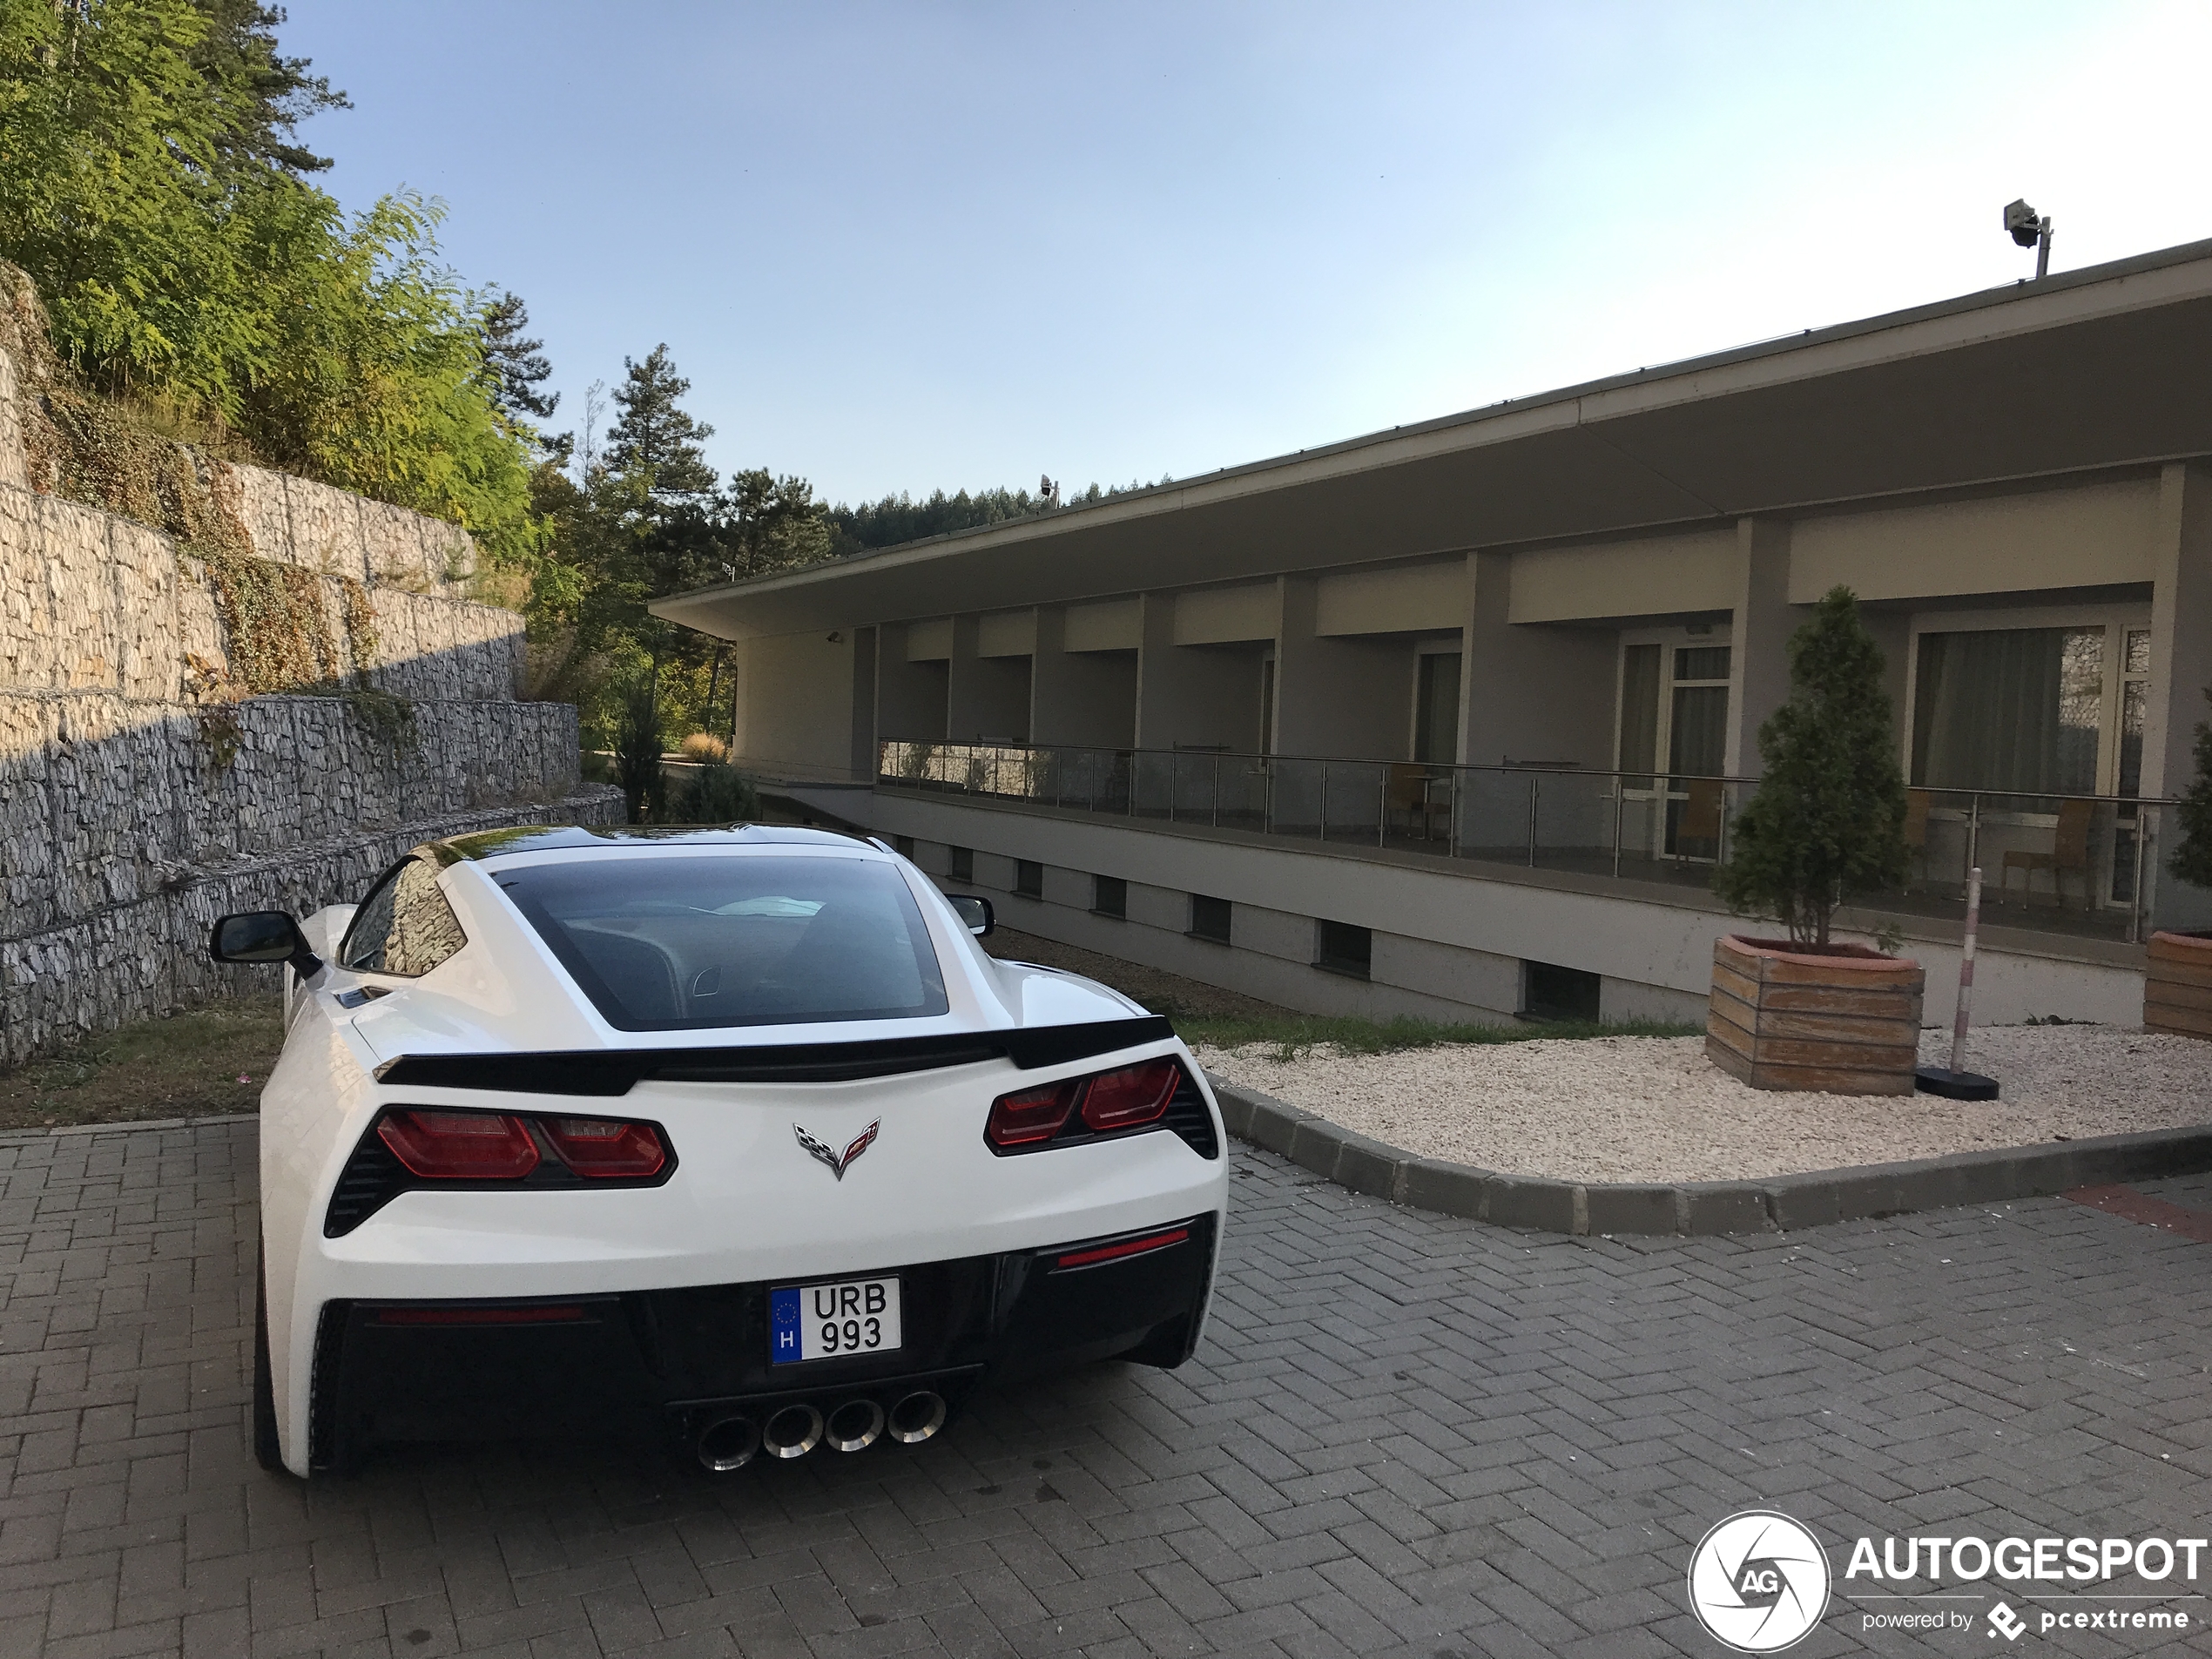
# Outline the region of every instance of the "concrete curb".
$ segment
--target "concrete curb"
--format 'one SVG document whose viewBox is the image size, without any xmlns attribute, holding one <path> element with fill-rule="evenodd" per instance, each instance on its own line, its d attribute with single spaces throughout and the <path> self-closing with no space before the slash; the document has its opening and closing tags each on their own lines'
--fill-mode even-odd
<svg viewBox="0 0 2212 1659">
<path fill-rule="evenodd" d="M 258 1122 L 258 1113 L 249 1113 L 54 1126 L 0 1131 L 0 1144 L 21 1143 L 63 1136 L 124 1133 L 193 1128 Z"/>
<path fill-rule="evenodd" d="M 1413 1155 L 1208 1074 L 1229 1132 L 1357 1192 L 1455 1217 L 1574 1235 L 1703 1236 L 1804 1229 L 1843 1221 L 2052 1195 L 2081 1186 L 2199 1173 L 2212 1169 L 2212 1126 L 2148 1132 L 1750 1180 L 1679 1184 L 1587 1184 L 1504 1173 Z"/>
</svg>

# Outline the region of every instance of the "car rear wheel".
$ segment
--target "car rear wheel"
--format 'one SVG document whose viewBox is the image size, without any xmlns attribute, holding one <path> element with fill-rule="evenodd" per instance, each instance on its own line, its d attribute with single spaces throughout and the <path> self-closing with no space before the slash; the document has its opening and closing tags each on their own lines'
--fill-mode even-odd
<svg viewBox="0 0 2212 1659">
<path fill-rule="evenodd" d="M 281 1454 L 273 1387 L 267 1322 L 265 1253 L 257 1250 L 257 1292 L 253 1372 L 253 1432 L 254 1456 L 262 1468 L 273 1473 L 285 1473 Z"/>
</svg>

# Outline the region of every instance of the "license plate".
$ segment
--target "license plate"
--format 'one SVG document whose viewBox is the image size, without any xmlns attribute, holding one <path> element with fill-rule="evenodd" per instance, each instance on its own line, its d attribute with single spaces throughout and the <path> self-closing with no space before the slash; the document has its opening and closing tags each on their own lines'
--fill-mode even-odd
<svg viewBox="0 0 2212 1659">
<path fill-rule="evenodd" d="M 887 1352 L 901 1347 L 900 1280 L 894 1277 L 774 1288 L 771 1293 L 771 1360 L 779 1364 Z"/>
</svg>

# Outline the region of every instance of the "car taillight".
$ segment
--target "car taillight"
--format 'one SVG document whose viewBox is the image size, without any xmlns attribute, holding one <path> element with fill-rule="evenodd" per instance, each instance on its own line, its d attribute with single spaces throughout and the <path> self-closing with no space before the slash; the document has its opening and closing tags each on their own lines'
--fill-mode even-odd
<svg viewBox="0 0 2212 1659">
<path fill-rule="evenodd" d="M 1069 1116 L 1080 1083 L 1072 1082 L 1052 1084 L 1000 1096 L 994 1102 L 987 1126 L 987 1137 L 996 1147 L 1016 1147 L 1042 1143 L 1058 1133 Z"/>
<path fill-rule="evenodd" d="M 658 1173 L 667 1158 L 664 1146 L 652 1125 L 592 1119 L 549 1117 L 539 1119 L 540 1126 L 558 1156 L 578 1175 L 597 1178 L 645 1178 Z"/>
<path fill-rule="evenodd" d="M 1034 1150 L 1058 1139 L 1080 1140 L 1163 1123 L 1186 1077 L 1177 1061 L 1164 1056 L 1130 1066 L 1036 1087 L 995 1098 L 986 1127 L 986 1140 L 997 1151 Z"/>
<path fill-rule="evenodd" d="M 1154 1122 L 1163 1116 L 1180 1082 L 1180 1069 L 1173 1060 L 1162 1059 L 1098 1075 L 1089 1079 L 1083 1091 L 1081 1115 L 1083 1123 L 1095 1132 L 1105 1132 Z"/>
<path fill-rule="evenodd" d="M 542 1160 L 537 1146 L 523 1122 L 518 1117 L 489 1113 L 438 1111 L 415 1109 L 390 1111 L 376 1125 L 379 1136 L 408 1170 L 418 1177 L 435 1179 L 518 1180 L 530 1174 Z"/>
</svg>

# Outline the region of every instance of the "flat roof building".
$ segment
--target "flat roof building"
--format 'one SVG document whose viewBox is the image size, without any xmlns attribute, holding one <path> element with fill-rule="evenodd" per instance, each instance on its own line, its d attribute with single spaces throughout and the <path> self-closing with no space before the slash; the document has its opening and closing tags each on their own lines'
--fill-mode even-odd
<svg viewBox="0 0 2212 1659">
<path fill-rule="evenodd" d="M 1885 653 L 1909 795 L 1910 880 L 1853 917 L 1860 927 L 1895 927 L 1930 968 L 1930 1008 L 1948 1006 L 1966 868 L 1983 867 L 1988 890 L 1978 1004 L 1987 1016 L 2137 1020 L 2147 930 L 2212 921 L 2212 900 L 2161 873 L 2212 664 L 2212 243 L 2201 243 L 1550 393 L 983 529 L 658 602 L 655 613 L 738 643 L 738 762 L 814 808 L 910 844 L 932 873 L 992 893 L 1009 925 L 1323 1013 L 1701 1018 L 1713 936 L 1737 927 L 1708 885 L 1760 767 L 1755 734 L 1788 692 L 1786 643 L 1812 601 L 1839 583 L 1854 590 Z"/>
</svg>

